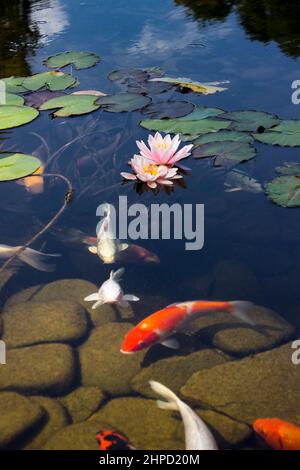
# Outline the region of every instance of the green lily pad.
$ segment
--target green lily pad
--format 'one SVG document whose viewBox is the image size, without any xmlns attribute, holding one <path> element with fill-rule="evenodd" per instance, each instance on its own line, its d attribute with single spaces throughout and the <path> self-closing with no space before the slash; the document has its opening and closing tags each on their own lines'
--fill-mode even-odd
<svg viewBox="0 0 300 470">
<path fill-rule="evenodd" d="M 98 98 L 97 102 L 105 111 L 112 112 L 127 112 L 139 110 L 145 107 L 151 102 L 150 98 L 140 94 L 130 93 L 119 93 L 121 94 L 109 95 Z"/>
<path fill-rule="evenodd" d="M 41 163 L 39 159 L 30 155 L 23 154 L 17 153 L 14 154 L 10 153 L 0 153 L 0 182 L 14 180 L 28 176 L 33 174 L 41 165 Z"/>
<path fill-rule="evenodd" d="M 149 130 L 168 132 L 175 134 L 179 133 L 180 134 L 196 135 L 205 134 L 209 132 L 216 132 L 220 130 L 225 129 L 229 127 L 232 121 L 218 120 L 209 119 L 193 120 L 195 121 L 182 118 L 179 119 L 161 120 L 145 120 L 141 121 L 140 125 L 145 128 Z"/>
<path fill-rule="evenodd" d="M 255 148 L 251 144 L 242 142 L 222 141 L 224 142 L 215 142 L 207 143 L 194 149 L 193 154 L 193 158 L 200 158 L 215 157 L 214 166 L 221 166 L 227 163 L 228 161 L 240 163 L 251 159 L 255 157 L 256 153 Z"/>
<path fill-rule="evenodd" d="M 284 120 L 278 125 L 261 134 L 255 134 L 253 135 L 256 140 L 263 143 L 267 144 L 292 147 L 300 146 L 300 120 Z"/>
<path fill-rule="evenodd" d="M 45 61 L 44 60 L 44 65 L 50 68 L 62 68 L 68 65 L 72 65 L 78 70 L 94 67 L 100 60 L 100 58 L 96 53 L 87 52 L 67 51 L 69 52 L 64 52 L 51 56 Z"/>
<path fill-rule="evenodd" d="M 278 167 L 276 169 L 277 172 L 283 174 L 283 175 L 287 175 L 300 176 L 300 163 L 292 162 L 288 163 L 285 163 L 284 166 Z"/>
<path fill-rule="evenodd" d="M 266 193 L 271 200 L 275 203 L 282 207 L 300 207 L 300 177 L 296 176 L 281 176 L 276 178 L 267 184 L 265 189 Z"/>
<path fill-rule="evenodd" d="M 211 142 L 222 142 L 227 141 L 244 142 L 249 143 L 253 142 L 253 137 L 250 135 L 244 132 L 232 131 L 228 130 L 224 130 L 216 133 L 215 132 L 202 135 L 194 140 L 194 145 L 202 145 Z"/>
<path fill-rule="evenodd" d="M 219 108 L 211 108 L 204 106 L 196 106 L 193 112 L 188 115 L 184 117 L 184 120 L 196 120 L 205 119 L 207 118 L 219 116 L 219 115 L 224 114 L 225 111 Z"/>
<path fill-rule="evenodd" d="M 73 86 L 77 83 L 77 79 L 74 77 L 72 75 L 57 71 L 51 71 L 49 72 L 45 72 L 33 75 L 33 76 L 25 78 L 23 85 L 27 90 L 32 91 L 37 91 L 41 89 L 46 87 L 51 91 L 62 91 Z"/>
<path fill-rule="evenodd" d="M 156 103 L 151 103 L 143 109 L 142 114 L 149 116 L 156 119 L 167 119 L 181 117 L 188 115 L 193 112 L 194 106 L 192 103 L 184 101 L 165 101 Z"/>
<path fill-rule="evenodd" d="M 34 120 L 40 113 L 35 109 L 30 107 L 24 106 L 2 105 L 0 108 L 0 130 L 8 129 L 20 126 L 30 122 Z"/>
<path fill-rule="evenodd" d="M 224 88 L 209 84 L 201 83 L 197 81 L 194 81 L 188 78 L 184 78 L 180 77 L 181 78 L 163 77 L 152 78 L 151 81 L 156 81 L 165 82 L 173 84 L 177 86 L 181 89 L 187 90 L 193 92 L 200 93 L 206 95 L 227 90 Z"/>
<path fill-rule="evenodd" d="M 129 82 L 130 81 L 138 82 L 142 82 L 148 78 L 149 78 L 149 75 L 147 71 L 142 69 L 128 68 L 123 68 L 125 69 L 116 70 L 109 73 L 108 78 L 109 80 L 114 81 L 121 84 L 125 84 Z"/>
<path fill-rule="evenodd" d="M 21 106 L 23 106 L 25 102 L 25 99 L 21 96 L 14 94 L 10 93 L 6 93 L 5 98 L 4 96 L 4 101 L 2 104 L 0 100 L 0 105 Z"/>
<path fill-rule="evenodd" d="M 26 77 L 16 77 L 12 76 L 7 78 L 2 79 L 2 80 L 5 84 L 7 94 L 8 93 L 24 93 L 27 91 L 22 85 L 25 78 Z"/>
<path fill-rule="evenodd" d="M 56 117 L 67 117 L 71 116 L 87 114 L 97 110 L 100 106 L 96 103 L 97 101 L 97 97 L 93 95 L 63 95 L 65 96 L 50 99 L 44 103 L 40 106 L 40 110 L 48 110 L 61 108 L 52 114 Z"/>
<path fill-rule="evenodd" d="M 253 111 L 234 111 L 222 115 L 222 118 L 232 120 L 231 129 L 238 131 L 249 132 L 257 132 L 261 128 L 262 130 L 267 129 L 279 123 L 280 122 L 278 117 L 269 113 Z"/>
</svg>

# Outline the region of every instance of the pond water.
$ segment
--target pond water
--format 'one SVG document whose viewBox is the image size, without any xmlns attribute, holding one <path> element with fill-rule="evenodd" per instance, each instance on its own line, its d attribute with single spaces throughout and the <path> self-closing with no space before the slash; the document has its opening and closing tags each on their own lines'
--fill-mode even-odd
<svg viewBox="0 0 300 470">
<path fill-rule="evenodd" d="M 19 267 L 1 290 L 1 306 L 13 295 L 29 287 L 64 279 L 81 279 L 100 286 L 108 277 L 111 268 L 124 266 L 126 270 L 122 282 L 125 291 L 140 296 L 140 302 L 133 304 L 134 317 L 117 316 L 115 322 L 136 322 L 171 303 L 194 299 L 221 300 L 248 300 L 276 312 L 294 327 L 299 327 L 300 296 L 298 282 L 300 274 L 299 234 L 300 224 L 297 209 L 283 208 L 271 202 L 263 192 L 257 194 L 245 191 L 225 192 L 224 182 L 230 168 L 214 168 L 211 159 L 187 159 L 184 163 L 191 168 L 184 176 L 184 184 L 176 185 L 172 191 L 136 191 L 132 183 L 123 184 L 120 171 L 128 171 L 127 161 L 137 152 L 135 140 L 147 140 L 149 132 L 138 124 L 144 117 L 140 112 L 116 113 L 100 111 L 81 117 L 51 119 L 46 111 L 30 124 L 1 133 L 1 148 L 36 155 L 45 163 L 51 158 L 47 171 L 68 176 L 74 188 L 74 199 L 53 227 L 32 246 L 45 252 L 62 254 L 53 273 L 44 273 L 25 266 Z M 122 86 L 109 80 L 107 76 L 111 71 L 127 67 L 141 68 L 162 67 L 170 77 L 187 77 L 202 82 L 228 82 L 226 91 L 205 96 L 197 93 L 183 94 L 173 90 L 152 97 L 154 101 L 174 99 L 226 110 L 256 110 L 274 114 L 283 119 L 299 119 L 299 107 L 291 102 L 291 83 L 299 78 L 300 34 L 299 30 L 300 7 L 298 2 L 263 1 L 137 0 L 109 2 L 105 0 L 12 0 L 1 2 L 0 37 L 0 77 L 25 76 L 44 71 L 43 60 L 56 53 L 69 50 L 87 50 L 100 54 L 100 63 L 92 68 L 73 72 L 80 80 L 80 90 L 99 90 L 108 94 L 123 91 Z M 119 195 L 128 196 L 128 204 L 139 202 L 149 207 L 151 203 L 205 204 L 205 246 L 200 251 L 186 251 L 184 240 L 149 240 L 137 242 L 160 257 L 160 263 L 118 263 L 112 266 L 104 265 L 96 255 L 90 254 L 77 231 L 95 237 L 97 207 L 105 201 L 117 206 Z M 33 194 L 17 182 L 0 183 L 1 230 L 1 243 L 13 246 L 22 245 L 47 223 L 63 203 L 66 190 L 65 185 L 56 179 L 46 179 L 43 193 Z M 121 385 L 123 378 L 113 358 L 111 369 L 106 365 L 106 374 L 113 374 L 117 384 L 109 388 L 83 374 L 76 356 L 74 377 L 62 391 L 34 386 L 5 385 L 0 388 L 19 391 L 27 395 L 61 396 L 82 385 L 104 388 L 106 408 L 112 396 L 137 396 L 138 386 L 133 391 Z M 257 154 L 255 158 L 236 167 L 264 185 L 276 176 L 275 168 L 287 162 L 297 162 L 300 149 L 266 145 L 256 142 Z M 144 358 L 143 368 L 166 357 L 184 357 L 205 346 L 212 348 L 215 343 L 211 334 L 201 337 L 201 331 L 197 337 L 182 337 L 182 349 L 176 352 L 156 345 Z M 160 441 L 161 450 L 185 446 L 179 430 L 172 446 L 173 422 L 165 424 L 170 427 L 170 434 L 163 432 Z M 23 434 L 9 443 L 8 447 L 19 448 L 27 445 L 40 428 L 26 426 Z M 108 409 L 98 420 L 129 434 L 115 418 L 110 419 Z M 79 291 L 67 288 L 64 300 L 78 301 Z M 67 342 L 80 349 L 89 336 L 87 331 L 82 339 Z M 238 439 L 221 445 L 227 448 L 242 445 Z M 290 417 L 279 406 L 278 413 L 282 419 Z M 32 342 L 36 344 L 59 342 L 54 333 L 54 340 Z M 249 424 L 249 418 L 227 414 Z M 253 447 L 258 442 L 247 434 Z M 6 364 L 0 368 L 9 368 L 9 349 Z M 145 446 L 155 446 L 150 437 Z M 177 366 L 177 374 L 187 374 Z M 121 341 L 122 332 L 114 340 Z M 135 437 L 127 434 L 128 439 L 134 441 Z M 282 388 L 286 378 L 282 373 Z M 57 442 L 48 446 L 58 448 Z M 260 346 L 258 351 L 269 348 Z"/>
</svg>

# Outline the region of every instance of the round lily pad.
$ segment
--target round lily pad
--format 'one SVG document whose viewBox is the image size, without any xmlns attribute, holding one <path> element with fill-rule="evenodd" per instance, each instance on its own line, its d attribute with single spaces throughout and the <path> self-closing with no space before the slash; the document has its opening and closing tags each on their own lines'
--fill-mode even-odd
<svg viewBox="0 0 300 470">
<path fill-rule="evenodd" d="M 140 125 L 145 128 L 149 130 L 167 132 L 175 134 L 179 133 L 180 134 L 198 135 L 205 134 L 209 132 L 216 132 L 220 130 L 230 127 L 231 121 L 208 119 L 193 120 L 189 120 L 184 118 L 179 119 L 161 120 L 145 120 L 141 121 Z"/>
<path fill-rule="evenodd" d="M 139 110 L 145 107 L 151 102 L 150 98 L 140 94 L 128 93 L 119 93 L 121 94 L 109 95 L 98 98 L 97 102 L 105 111 L 112 112 L 126 112 Z"/>
<path fill-rule="evenodd" d="M 57 71 L 52 71 L 48 72 L 40 73 L 26 78 L 23 82 L 23 87 L 30 91 L 37 91 L 45 87 L 46 87 L 51 91 L 62 91 L 73 86 L 77 83 L 77 79 L 72 75 Z"/>
<path fill-rule="evenodd" d="M 49 57 L 44 63 L 44 65 L 50 68 L 62 68 L 68 65 L 72 65 L 78 70 L 94 67 L 100 60 L 100 58 L 96 53 L 87 52 L 69 51 L 67 52 L 63 52 Z"/>
<path fill-rule="evenodd" d="M 155 95 L 159 94 L 164 93 L 172 88 L 172 85 L 167 83 L 157 82 L 152 82 L 148 80 L 137 82 L 131 80 L 127 87 L 127 91 L 131 93 L 149 94 L 150 95 L 154 94 Z"/>
<path fill-rule="evenodd" d="M 26 77 L 16 77 L 12 76 L 7 78 L 2 79 L 2 80 L 5 84 L 7 94 L 8 93 L 24 93 L 27 91 L 22 85 L 25 78 Z"/>
<path fill-rule="evenodd" d="M 284 120 L 278 125 L 270 129 L 266 132 L 253 135 L 256 140 L 263 143 L 267 144 L 292 147 L 300 146 L 300 120 Z"/>
<path fill-rule="evenodd" d="M 109 73 L 108 78 L 109 80 L 114 81 L 121 84 L 125 84 L 129 82 L 130 81 L 138 82 L 142 82 L 148 78 L 149 78 L 149 74 L 145 70 L 132 68 L 123 68 L 125 69 L 116 70 Z"/>
<path fill-rule="evenodd" d="M 97 110 L 100 106 L 96 103 L 97 101 L 97 97 L 93 95 L 66 95 L 57 98 L 53 98 L 47 101 L 40 106 L 40 110 L 48 110 L 60 108 L 58 111 L 54 112 L 53 116 L 60 117 L 65 117 L 79 115 L 87 114 Z"/>
<path fill-rule="evenodd" d="M 218 116 L 224 113 L 224 110 L 223 110 L 219 108 L 211 108 L 204 106 L 196 106 L 192 113 L 184 117 L 184 120 L 197 120 L 209 118 Z"/>
<path fill-rule="evenodd" d="M 280 122 L 278 117 L 274 115 L 268 113 L 255 111 L 246 111 L 236 111 L 223 114 L 221 118 L 232 120 L 231 129 L 238 131 L 249 132 L 257 132 L 260 128 L 264 130 L 269 128 L 279 123 Z"/>
<path fill-rule="evenodd" d="M 266 193 L 271 200 L 277 204 L 282 207 L 300 207 L 300 177 L 296 176 L 281 176 L 276 178 L 270 182 L 266 186 Z"/>
<path fill-rule="evenodd" d="M 162 101 L 164 102 L 152 103 L 143 109 L 142 114 L 149 116 L 156 119 L 167 119 L 181 117 L 185 116 L 193 112 L 194 106 L 192 103 L 184 101 Z"/>
<path fill-rule="evenodd" d="M 32 121 L 40 114 L 36 109 L 29 107 L 25 106 L 3 105 L 0 108 L 0 130 L 2 130 L 17 127 L 23 125 Z"/>
<path fill-rule="evenodd" d="M 39 159 L 30 155 L 23 154 L 17 153 L 14 154 L 10 153 L 0 153 L 0 182 L 14 180 L 28 176 L 33 174 L 41 165 L 41 163 Z"/>
<path fill-rule="evenodd" d="M 224 131 L 215 132 L 202 135 L 195 140 L 193 141 L 194 145 L 202 145 L 211 142 L 222 142 L 227 141 L 244 142 L 249 143 L 253 142 L 253 137 L 250 135 L 244 132 L 232 131 L 228 130 L 224 130 Z"/>
<path fill-rule="evenodd" d="M 21 106 L 23 105 L 25 101 L 23 97 L 15 94 L 10 93 L 6 93 L 4 97 L 3 96 L 3 101 L 2 103 L 0 99 L 0 105 L 6 105 Z"/>
<path fill-rule="evenodd" d="M 251 144 L 242 142 L 222 141 L 224 142 L 215 142 L 207 143 L 194 149 L 193 154 L 193 158 L 200 158 L 215 157 L 214 166 L 221 166 L 227 162 L 230 161 L 238 163 L 246 161 L 252 159 L 256 154 L 255 148 Z"/>
<path fill-rule="evenodd" d="M 292 162 L 288 163 L 285 163 L 284 166 L 278 167 L 276 169 L 277 172 L 282 174 L 283 175 L 289 175 L 300 176 L 300 163 Z"/>
</svg>

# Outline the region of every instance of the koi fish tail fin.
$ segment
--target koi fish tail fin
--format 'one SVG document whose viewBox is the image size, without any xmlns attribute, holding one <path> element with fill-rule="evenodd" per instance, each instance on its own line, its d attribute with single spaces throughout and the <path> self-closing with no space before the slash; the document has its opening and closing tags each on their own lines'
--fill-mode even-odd
<svg viewBox="0 0 300 470">
<path fill-rule="evenodd" d="M 34 250 L 30 248 L 27 248 L 17 256 L 24 263 L 40 271 L 53 272 L 56 268 L 55 264 L 49 263 L 52 258 L 55 258 L 61 256 L 58 254 L 47 254 Z"/>
<path fill-rule="evenodd" d="M 254 303 L 247 301 L 234 301 L 230 302 L 232 309 L 230 313 L 237 318 L 248 324 L 253 326 L 257 324 L 256 323 L 251 317 L 249 313 L 253 307 Z"/>
<path fill-rule="evenodd" d="M 121 268 L 116 271 L 111 271 L 110 275 L 110 279 L 115 280 L 113 281 L 119 282 L 121 279 L 125 271 L 125 268 Z"/>
<path fill-rule="evenodd" d="M 158 382 L 154 381 L 150 381 L 149 384 L 153 391 L 162 397 L 166 401 L 160 400 L 158 400 L 157 403 L 158 407 L 162 409 L 169 410 L 178 411 L 178 402 L 179 400 L 175 393 L 170 390 L 170 389 Z"/>
</svg>

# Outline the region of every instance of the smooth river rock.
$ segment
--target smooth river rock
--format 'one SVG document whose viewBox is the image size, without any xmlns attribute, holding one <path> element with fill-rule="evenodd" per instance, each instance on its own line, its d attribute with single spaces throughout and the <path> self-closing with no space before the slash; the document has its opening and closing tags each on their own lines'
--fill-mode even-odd
<svg viewBox="0 0 300 470">
<path fill-rule="evenodd" d="M 73 423 L 78 423 L 84 421 L 89 418 L 92 414 L 98 410 L 105 398 L 105 395 L 99 387 L 79 387 L 64 397 L 59 399 L 66 409 Z"/>
</svg>

